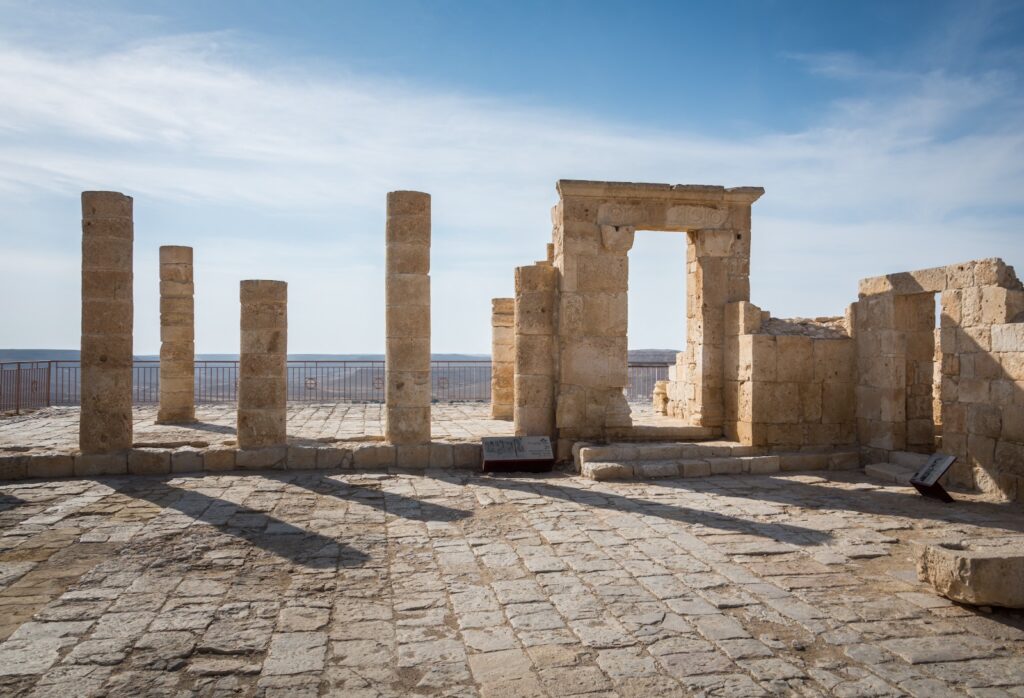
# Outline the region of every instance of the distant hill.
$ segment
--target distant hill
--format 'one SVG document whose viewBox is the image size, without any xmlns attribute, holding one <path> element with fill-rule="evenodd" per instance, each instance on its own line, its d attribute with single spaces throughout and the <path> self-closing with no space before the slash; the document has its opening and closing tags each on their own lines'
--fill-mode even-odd
<svg viewBox="0 0 1024 698">
<path fill-rule="evenodd" d="M 0 362 L 23 361 L 78 361 L 80 352 L 76 350 L 47 349 L 0 349 Z M 384 354 L 328 354 L 289 354 L 288 358 L 292 361 L 384 361 Z M 641 349 L 628 351 L 629 362 L 654 362 L 675 363 L 675 356 L 678 350 L 660 349 Z M 490 354 L 462 354 L 445 353 L 432 355 L 432 361 L 442 361 L 490 360 Z M 203 361 L 238 361 L 238 354 L 197 354 L 195 359 Z M 157 360 L 159 355 L 135 355 L 137 360 Z"/>
<path fill-rule="evenodd" d="M 77 350 L 43 349 L 0 349 L 0 362 L 21 361 L 78 361 L 81 353 Z M 385 357 L 381 354 L 289 354 L 288 358 L 292 361 L 383 361 Z M 460 354 L 444 353 L 431 355 L 434 361 L 450 361 L 489 360 L 491 356 L 483 354 Z M 238 361 L 238 354 L 197 354 L 195 359 L 203 361 Z M 135 355 L 137 360 L 157 360 L 159 355 Z"/>
</svg>

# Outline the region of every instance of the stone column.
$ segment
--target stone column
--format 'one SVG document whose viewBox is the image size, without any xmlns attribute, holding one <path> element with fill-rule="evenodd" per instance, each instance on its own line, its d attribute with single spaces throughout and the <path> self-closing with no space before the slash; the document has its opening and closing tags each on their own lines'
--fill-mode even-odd
<svg viewBox="0 0 1024 698">
<path fill-rule="evenodd" d="M 173 246 L 160 246 L 160 308 L 161 330 L 160 371 L 160 401 L 157 423 L 187 423 L 195 421 L 194 387 L 194 308 L 193 251 L 191 247 Z"/>
<path fill-rule="evenodd" d="M 133 235 L 132 198 L 116 192 L 82 192 L 82 282 L 80 450 L 85 454 L 107 453 L 130 448 L 132 443 L 133 287 Z"/>
<path fill-rule="evenodd" d="M 491 388 L 492 396 L 491 415 L 493 419 L 511 420 L 514 415 L 514 376 L 515 342 L 514 316 L 515 302 L 514 298 L 492 298 L 492 367 Z"/>
<path fill-rule="evenodd" d="M 429 194 L 410 191 L 395 191 L 387 194 L 386 249 L 386 384 L 385 393 L 386 411 L 385 434 L 388 441 L 397 446 L 396 461 L 399 466 L 424 467 L 428 464 L 431 422 L 430 289 L 430 260 L 431 202 Z"/>
<path fill-rule="evenodd" d="M 514 413 L 515 432 L 517 436 L 544 436 L 555 437 L 555 396 L 556 380 L 554 324 L 557 271 L 551 264 L 540 263 L 534 265 L 516 268 L 515 283 L 515 316 Z"/>
<path fill-rule="evenodd" d="M 282 281 L 258 280 L 241 281 L 240 293 L 241 305 L 241 346 L 239 370 L 237 431 L 239 449 L 249 449 L 286 445 L 287 355 L 287 284 Z"/>
</svg>

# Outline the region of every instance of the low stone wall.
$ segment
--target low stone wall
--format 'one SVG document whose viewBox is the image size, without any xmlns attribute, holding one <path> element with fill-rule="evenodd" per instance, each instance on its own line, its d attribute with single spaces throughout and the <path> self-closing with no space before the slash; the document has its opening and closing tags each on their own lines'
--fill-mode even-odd
<svg viewBox="0 0 1024 698">
<path fill-rule="evenodd" d="M 789 451 L 842 448 L 856 443 L 854 392 L 856 380 L 855 347 L 840 317 L 814 320 L 781 320 L 772 318 L 752 303 L 740 302 L 726 306 L 725 436 L 744 445 L 766 448 L 770 451 Z"/>
<path fill-rule="evenodd" d="M 382 442 L 360 442 L 319 446 L 293 445 L 251 449 L 240 449 L 226 446 L 196 447 L 185 445 L 169 448 L 135 448 L 108 454 L 50 453 L 0 455 L 0 481 L 34 478 L 85 477 L 128 474 L 149 475 L 256 470 L 308 470 L 337 469 L 344 470 L 389 469 L 397 467 L 396 446 Z M 428 468 L 479 470 L 483 461 L 480 443 L 449 443 L 437 442 L 429 444 L 429 459 L 419 467 L 402 466 L 403 470 L 424 470 Z"/>
</svg>

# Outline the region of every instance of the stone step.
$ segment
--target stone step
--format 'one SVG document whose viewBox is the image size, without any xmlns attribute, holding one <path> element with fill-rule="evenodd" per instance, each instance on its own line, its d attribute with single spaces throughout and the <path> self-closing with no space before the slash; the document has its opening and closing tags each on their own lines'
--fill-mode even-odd
<svg viewBox="0 0 1024 698">
<path fill-rule="evenodd" d="M 782 471 L 847 470 L 859 468 L 858 452 L 854 451 L 823 453 L 788 453 L 770 454 L 732 442 L 707 442 L 701 443 L 667 444 L 613 444 L 605 446 L 585 446 L 578 451 L 577 465 L 582 476 L 595 480 L 700 477 L 731 474 L 768 474 Z"/>
<path fill-rule="evenodd" d="M 736 442 L 716 440 L 696 442 L 685 441 L 663 442 L 618 442 L 602 445 L 586 445 L 578 450 L 578 465 L 587 462 L 620 462 L 674 460 L 763 455 L 759 449 L 742 445 Z"/>
<path fill-rule="evenodd" d="M 889 453 L 888 460 L 889 463 L 912 468 L 916 470 L 926 463 L 930 456 L 929 454 L 925 454 L 913 452 L 897 451 Z"/>
<path fill-rule="evenodd" d="M 584 462 L 580 471 L 584 477 L 598 481 L 615 480 L 632 480 L 666 478 L 689 478 L 733 474 L 768 474 L 780 472 L 780 457 L 776 455 L 763 456 L 716 457 L 701 459 L 657 460 L 612 462 L 608 461 Z"/>
<path fill-rule="evenodd" d="M 869 476 L 887 483 L 902 485 L 909 485 L 911 476 L 916 472 L 917 467 L 895 463 L 888 462 L 872 464 L 865 466 L 865 473 Z"/>
</svg>

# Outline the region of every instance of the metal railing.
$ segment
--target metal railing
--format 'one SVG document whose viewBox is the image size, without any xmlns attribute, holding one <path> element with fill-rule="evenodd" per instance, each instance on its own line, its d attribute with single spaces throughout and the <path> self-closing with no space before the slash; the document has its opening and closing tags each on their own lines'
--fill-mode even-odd
<svg viewBox="0 0 1024 698">
<path fill-rule="evenodd" d="M 290 402 L 307 403 L 383 403 L 385 388 L 385 362 L 381 360 L 293 360 L 287 362 L 287 397 Z M 75 361 L 0 362 L 0 412 L 17 412 L 54 405 L 80 405 L 80 363 Z M 491 362 L 486 360 L 431 361 L 431 393 L 433 402 L 490 401 Z M 195 361 L 195 398 L 197 403 L 228 403 L 237 401 L 238 361 L 224 360 Z M 669 364 L 645 362 L 629 363 L 629 382 L 625 392 L 630 403 L 650 401 L 655 382 L 667 378 Z M 157 404 L 159 400 L 159 360 L 139 360 L 134 361 L 132 395 L 134 404 Z"/>
</svg>

